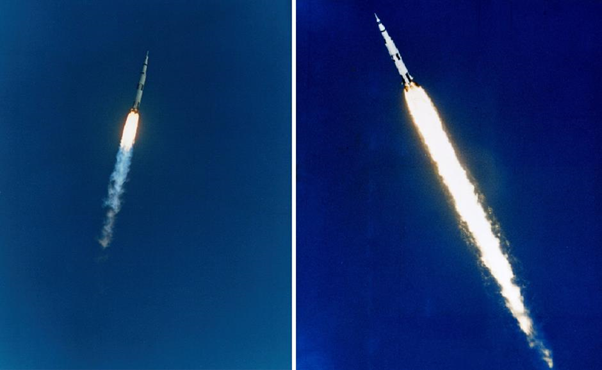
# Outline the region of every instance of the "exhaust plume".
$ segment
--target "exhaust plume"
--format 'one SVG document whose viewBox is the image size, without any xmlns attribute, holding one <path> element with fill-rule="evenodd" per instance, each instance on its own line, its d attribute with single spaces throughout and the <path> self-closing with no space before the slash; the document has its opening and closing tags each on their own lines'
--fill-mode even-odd
<svg viewBox="0 0 602 370">
<path fill-rule="evenodd" d="M 432 158 L 435 163 L 440 177 L 451 195 L 457 213 L 469 232 L 479 252 L 481 262 L 489 271 L 499 286 L 507 307 L 526 336 L 530 346 L 538 351 L 550 369 L 553 365 L 551 350 L 547 349 L 538 336 L 534 328 L 532 319 L 525 305 L 520 287 L 516 284 L 514 273 L 507 257 L 502 250 L 500 240 L 494 231 L 493 225 L 479 200 L 475 187 L 469 180 L 466 172 L 460 163 L 452 145 L 444 129 L 436 109 L 432 102 L 424 90 L 412 82 L 405 90 L 406 102 L 415 125 Z"/>
<path fill-rule="evenodd" d="M 104 250 L 110 245 L 112 239 L 115 220 L 116 216 L 121 208 L 121 198 L 124 191 L 124 185 L 126 181 L 131 161 L 139 117 L 137 112 L 131 111 L 128 116 L 124 127 L 115 166 L 110 178 L 108 189 L 108 195 L 104 202 L 104 206 L 108 208 L 102 230 L 102 234 L 99 242 Z"/>
</svg>

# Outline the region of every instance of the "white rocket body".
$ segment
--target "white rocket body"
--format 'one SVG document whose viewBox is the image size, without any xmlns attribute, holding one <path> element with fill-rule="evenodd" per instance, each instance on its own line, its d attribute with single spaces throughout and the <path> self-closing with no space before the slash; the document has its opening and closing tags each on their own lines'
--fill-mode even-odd
<svg viewBox="0 0 602 370">
<path fill-rule="evenodd" d="M 134 103 L 131 111 L 138 112 L 142 97 L 145 82 L 146 78 L 146 72 L 148 64 L 148 51 L 147 51 L 139 82 L 137 86 L 137 89 Z"/>
<path fill-rule="evenodd" d="M 375 14 L 379 29 L 385 41 L 385 45 L 391 57 L 394 62 L 397 69 L 402 78 L 404 87 L 408 88 L 413 81 L 413 77 L 411 76 L 400 55 L 399 51 L 383 25 L 377 15 Z"/>
</svg>

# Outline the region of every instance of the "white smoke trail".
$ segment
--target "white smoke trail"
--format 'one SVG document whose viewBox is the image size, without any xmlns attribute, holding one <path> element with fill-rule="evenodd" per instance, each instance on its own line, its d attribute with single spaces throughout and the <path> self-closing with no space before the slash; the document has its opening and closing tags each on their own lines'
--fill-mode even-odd
<svg viewBox="0 0 602 370">
<path fill-rule="evenodd" d="M 138 123 L 139 115 L 133 111 L 128 114 L 124 128 L 115 166 L 110 178 L 107 198 L 104 202 L 104 206 L 108 208 L 102 230 L 102 235 L 99 242 L 104 249 L 108 247 L 112 241 L 113 231 L 116 216 L 121 208 L 121 197 L 124 191 L 124 185 L 126 181 L 130 166 Z"/>
<path fill-rule="evenodd" d="M 533 322 L 524 304 L 523 296 L 519 287 L 515 282 L 515 277 L 507 257 L 503 253 L 500 241 L 493 230 L 493 226 L 480 202 L 475 187 L 471 184 L 465 171 L 461 165 L 447 135 L 444 130 L 436 109 L 432 102 L 424 90 L 413 83 L 405 92 L 406 101 L 414 123 L 427 147 L 432 159 L 436 164 L 439 175 L 451 194 L 456 211 L 468 229 L 480 254 L 481 261 L 489 271 L 499 285 L 507 307 L 518 322 L 521 329 L 526 335 L 530 346 L 536 348 L 549 368 L 553 367 L 552 355 L 537 336 L 533 326 Z"/>
</svg>

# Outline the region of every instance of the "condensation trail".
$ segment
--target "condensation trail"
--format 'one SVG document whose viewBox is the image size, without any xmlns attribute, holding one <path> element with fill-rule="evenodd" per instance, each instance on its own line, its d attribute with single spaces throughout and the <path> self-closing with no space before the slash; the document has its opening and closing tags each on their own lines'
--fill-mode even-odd
<svg viewBox="0 0 602 370">
<path fill-rule="evenodd" d="M 99 242 L 104 249 L 108 247 L 112 241 L 113 231 L 116 216 L 121 208 L 121 197 L 124 191 L 124 186 L 129 171 L 138 124 L 139 116 L 137 112 L 131 111 L 128 116 L 123 131 L 120 146 L 117 156 L 115 167 L 110 177 L 107 200 L 103 204 L 108 208 L 102 230 L 102 234 Z"/>
<path fill-rule="evenodd" d="M 469 180 L 466 172 L 461 165 L 451 143 L 444 130 L 436 108 L 424 90 L 413 83 L 405 92 L 406 101 L 414 123 L 427 147 L 432 159 L 436 164 L 439 175 L 451 194 L 456 211 L 469 231 L 480 254 L 481 261 L 490 272 L 498 284 L 507 307 L 518 322 L 521 329 L 526 335 L 530 346 L 536 348 L 549 368 L 553 367 L 552 355 L 539 338 L 533 326 L 533 321 L 525 305 L 520 288 L 515 282 L 515 276 L 507 257 L 502 250 L 500 240 L 493 231 L 493 226 L 480 202 L 474 186 Z"/>
</svg>

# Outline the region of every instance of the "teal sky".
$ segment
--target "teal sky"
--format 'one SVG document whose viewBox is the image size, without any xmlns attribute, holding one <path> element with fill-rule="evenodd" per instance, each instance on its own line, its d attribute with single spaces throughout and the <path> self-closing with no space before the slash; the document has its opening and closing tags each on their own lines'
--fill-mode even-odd
<svg viewBox="0 0 602 370">
<path fill-rule="evenodd" d="M 291 193 L 290 189 L 291 111 L 291 6 L 288 1 L 28 1 L 4 1 L 0 6 L 0 308 L 0 368 L 104 369 L 109 368 L 279 369 L 291 366 Z M 105 213 L 102 207 L 125 119 L 132 103 L 146 50 L 150 55 L 138 134 L 121 212 L 117 218 L 113 243 L 104 255 L 97 242 Z"/>
</svg>

